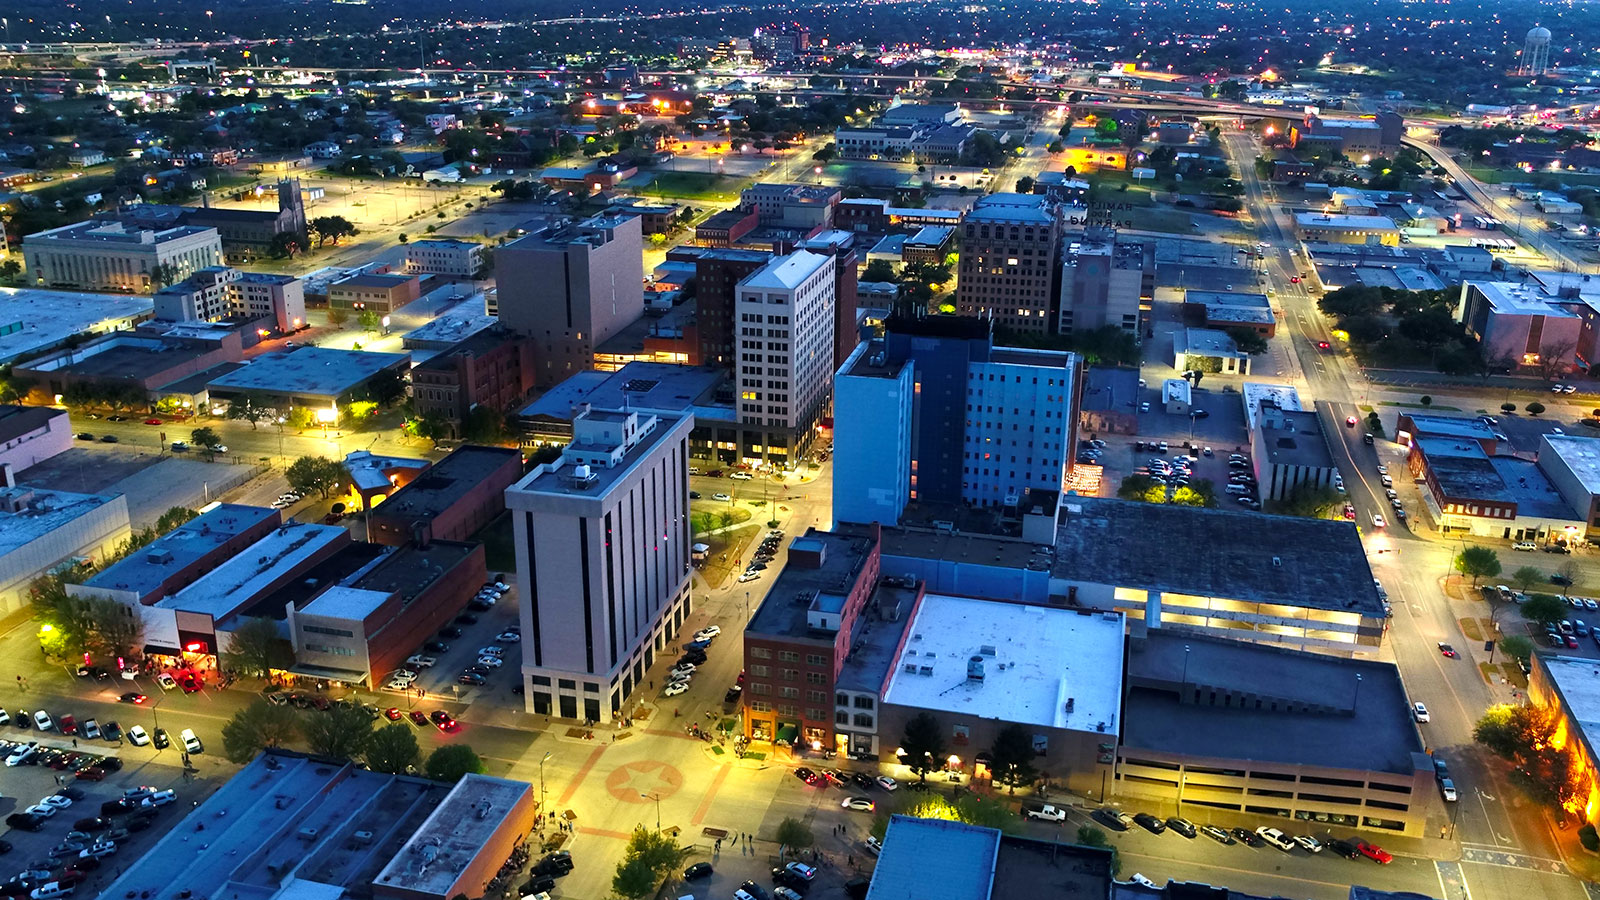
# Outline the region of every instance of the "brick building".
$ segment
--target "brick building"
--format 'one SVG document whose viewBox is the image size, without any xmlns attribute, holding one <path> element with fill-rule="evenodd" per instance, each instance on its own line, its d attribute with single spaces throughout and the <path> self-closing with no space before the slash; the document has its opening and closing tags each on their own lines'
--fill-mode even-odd
<svg viewBox="0 0 1600 900">
<path fill-rule="evenodd" d="M 666 260 L 694 262 L 695 266 L 697 329 L 700 345 L 699 364 L 731 367 L 734 362 L 734 311 L 736 288 L 739 282 L 771 261 L 774 256 L 770 252 L 721 248 L 679 247 L 668 252 Z"/>
<path fill-rule="evenodd" d="M 533 388 L 534 369 L 532 344 L 527 339 L 511 334 L 499 326 L 493 326 L 439 353 L 411 370 L 414 404 L 418 415 L 437 414 L 450 422 L 453 434 L 459 436 L 463 423 L 472 409 L 481 406 L 501 415 L 523 400 Z"/>
<path fill-rule="evenodd" d="M 522 452 L 513 448 L 466 445 L 457 449 L 369 512 L 370 541 L 381 544 L 400 545 L 412 541 L 444 540 L 465 541 L 505 510 L 504 490 L 522 476 Z"/>
</svg>

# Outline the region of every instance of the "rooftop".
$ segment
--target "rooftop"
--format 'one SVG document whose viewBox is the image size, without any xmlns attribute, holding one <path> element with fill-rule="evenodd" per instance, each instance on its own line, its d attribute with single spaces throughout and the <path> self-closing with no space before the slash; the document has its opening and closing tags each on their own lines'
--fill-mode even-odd
<svg viewBox="0 0 1600 900">
<path fill-rule="evenodd" d="M 1541 443 L 1541 457 L 1546 448 L 1553 453 L 1574 473 L 1587 493 L 1600 495 L 1600 439 L 1566 435 L 1544 434 Z"/>
<path fill-rule="evenodd" d="M 61 418 L 63 428 L 67 425 L 65 419 L 68 415 L 67 410 L 50 407 L 22 406 L 11 404 L 0 404 L 0 445 L 7 445 L 14 440 L 46 426 L 54 419 Z"/>
<path fill-rule="evenodd" d="M 1116 734 L 1120 703 L 1124 624 L 1120 613 L 1074 610 L 928 594 L 919 606 L 885 692 L 885 702 L 907 707 L 974 715 L 1027 725 Z"/>
<path fill-rule="evenodd" d="M 793 290 L 801 286 L 805 281 L 828 263 L 832 257 L 801 250 L 785 256 L 776 258 L 759 270 L 751 274 L 740 282 L 739 288 L 762 290 Z"/>
<path fill-rule="evenodd" d="M 233 538 L 267 521 L 277 522 L 280 514 L 275 509 L 234 504 L 221 504 L 176 528 L 84 582 L 87 587 L 134 592 L 141 598 L 147 596 L 174 574 L 194 564 Z"/>
<path fill-rule="evenodd" d="M 1399 672 L 1392 663 L 1334 656 L 1198 634 L 1151 629 L 1143 640 L 1130 640 L 1123 745 L 1127 750 L 1150 749 L 1218 759 L 1235 759 L 1405 774 L 1428 765 Z M 1179 690 L 1184 687 L 1214 689 L 1219 700 L 1212 703 L 1180 703 Z M 1262 700 L 1261 705 L 1225 700 L 1245 696 Z"/>
<path fill-rule="evenodd" d="M 153 299 L 148 296 L 70 292 L 30 288 L 0 288 L 0 333 L 0 363 L 10 362 L 29 353 L 58 345 L 71 335 L 126 327 L 153 314 Z"/>
<path fill-rule="evenodd" d="M 220 787 L 142 856 L 124 863 L 127 870 L 110 885 L 105 896 L 156 895 L 185 891 L 196 897 L 236 897 L 242 900 L 339 896 L 343 889 L 362 891 L 447 796 L 445 786 L 412 777 L 386 775 L 276 749 L 260 755 Z M 347 851 L 358 831 L 371 835 L 371 849 L 356 855 Z M 194 840 L 199 822 L 205 827 L 204 841 Z"/>
<path fill-rule="evenodd" d="M 1394 221 L 1385 216 L 1330 214 L 1311 212 L 1295 213 L 1296 225 L 1303 229 L 1327 229 L 1372 230 L 1396 230 Z"/>
<path fill-rule="evenodd" d="M 256 391 L 271 395 L 291 394 L 324 397 L 339 397 L 356 388 L 381 371 L 404 364 L 410 359 L 408 354 L 345 350 L 317 347 L 301 347 L 289 352 L 265 354 L 248 365 L 213 380 L 209 385 L 213 390 L 232 391 Z"/>
<path fill-rule="evenodd" d="M 809 529 L 806 534 L 790 539 L 791 558 L 779 573 L 746 628 L 747 633 L 797 638 L 812 637 L 832 644 L 833 632 L 813 631 L 808 624 L 809 604 L 796 601 L 798 597 L 845 597 L 860 577 L 873 544 L 871 536 L 825 532 Z M 793 555 L 797 551 L 806 551 L 809 559 L 820 558 L 820 565 L 805 565 Z"/>
<path fill-rule="evenodd" d="M 681 424 L 692 428 L 693 416 L 669 411 L 609 410 L 594 408 L 573 419 L 574 434 L 559 461 L 538 466 L 508 489 L 526 493 L 572 497 L 588 500 L 602 497 L 654 452 L 662 442 L 670 439 Z M 609 458 L 611 464 L 597 464 L 594 459 Z"/>
<path fill-rule="evenodd" d="M 841 374 L 845 376 L 858 377 L 898 378 L 907 361 L 894 361 L 887 358 L 882 340 L 874 340 L 860 345 L 848 358 Z"/>
<path fill-rule="evenodd" d="M 459 563 L 472 555 L 481 545 L 476 543 L 438 540 L 430 540 L 426 548 L 408 544 L 386 551 L 378 563 L 361 571 L 348 581 L 349 587 L 386 594 L 398 592 L 405 603 L 409 603 L 440 578 L 447 577 Z"/>
<path fill-rule="evenodd" d="M 124 502 L 120 494 L 109 496 L 74 493 L 36 488 L 20 485 L 14 488 L 0 488 L 0 559 L 85 515 L 115 502 Z"/>
<path fill-rule="evenodd" d="M 924 900 L 932 895 L 945 900 L 990 900 L 1001 839 L 1000 830 L 945 820 L 893 815 L 885 833 L 882 850 L 874 869 L 866 900 Z"/>
<path fill-rule="evenodd" d="M 1176 351 L 1203 355 L 1223 357 L 1243 357 L 1247 355 L 1238 349 L 1237 343 L 1225 332 L 1220 330 L 1190 327 L 1177 332 L 1174 336 Z"/>
<path fill-rule="evenodd" d="M 711 366 L 688 366 L 640 361 L 629 363 L 615 372 L 584 371 L 569 377 L 522 410 L 520 416 L 527 417 L 542 416 L 570 420 L 576 407 L 586 403 L 595 408 L 612 409 L 626 408 L 675 412 L 695 411 L 697 418 L 719 418 L 715 415 L 702 416 L 699 410 L 712 408 L 716 388 L 728 380 L 727 371 Z"/>
<path fill-rule="evenodd" d="M 529 783 L 469 773 L 457 783 L 374 880 L 374 885 L 444 896 L 480 854 L 489 838 L 501 827 L 505 814 L 527 798 L 534 788 Z"/>
<path fill-rule="evenodd" d="M 354 288 L 375 288 L 390 289 L 417 280 L 416 275 L 364 273 L 351 276 L 335 282 L 328 286 L 330 290 Z"/>
<path fill-rule="evenodd" d="M 1275 415 L 1263 419 L 1261 424 L 1262 436 L 1261 446 L 1266 450 L 1267 459 L 1272 465 L 1317 468 L 1334 468 L 1334 460 L 1317 414 L 1312 411 L 1278 411 Z"/>
<path fill-rule="evenodd" d="M 467 444 L 456 449 L 388 497 L 373 514 L 384 517 L 405 517 L 415 520 L 430 520 L 452 506 L 496 472 L 515 461 L 520 468 L 521 451 L 517 449 Z"/>
<path fill-rule="evenodd" d="M 116 222 L 89 220 L 29 235 L 25 239 L 28 244 L 36 245 L 52 241 L 81 241 L 95 243 L 137 246 L 142 245 L 151 246 L 209 232 L 215 235 L 215 230 L 207 227 L 180 226 L 158 230 L 143 229 Z"/>
<path fill-rule="evenodd" d="M 1600 668 L 1593 659 L 1556 654 L 1538 653 L 1538 663 L 1548 674 L 1571 718 L 1579 724 L 1585 740 L 1593 747 L 1600 746 Z"/>
<path fill-rule="evenodd" d="M 1355 613 L 1375 619 L 1385 616 L 1358 530 L 1349 522 L 1076 496 L 1063 504 L 1052 575 L 1060 579 L 1130 588 Z M 1173 564 L 1169 545 L 1155 536 L 1208 534 L 1206 553 L 1189 555 L 1182 566 Z"/>
<path fill-rule="evenodd" d="M 1527 285 L 1510 282 L 1468 281 L 1468 285 L 1476 290 L 1485 298 L 1496 313 L 1504 315 L 1535 315 L 1559 318 L 1577 318 L 1576 314 L 1558 305 L 1560 298 L 1537 285 Z"/>
<path fill-rule="evenodd" d="M 1474 440 L 1493 440 L 1497 438 L 1497 432 L 1491 426 L 1475 418 L 1408 412 L 1404 414 L 1410 419 L 1415 428 L 1414 436 L 1431 436 L 1451 438 L 1462 438 Z"/>
<path fill-rule="evenodd" d="M 321 593 L 297 611 L 302 614 L 357 621 L 364 620 L 389 599 L 390 594 L 338 585 L 334 585 Z"/>
<path fill-rule="evenodd" d="M 449 345 L 448 349 L 455 349 L 482 336 L 497 324 L 498 318 L 484 314 L 482 304 L 460 303 L 446 313 L 433 318 L 421 326 L 403 334 L 401 345 L 408 349 L 447 349 L 440 345 Z M 471 343 L 470 347 L 489 347 L 504 342 L 506 335 L 500 334 L 488 340 Z M 427 366 L 429 362 L 422 362 L 417 367 Z M 440 358 L 434 355 L 430 360 Z"/>
<path fill-rule="evenodd" d="M 972 210 L 967 213 L 965 221 L 978 223 L 993 222 L 1048 225 L 1055 220 L 1047 198 L 1041 195 L 1006 193 L 996 193 L 980 198 Z"/>
<path fill-rule="evenodd" d="M 155 607 L 209 615 L 218 622 L 244 608 L 277 582 L 332 545 L 349 539 L 349 532 L 344 527 L 290 521 L 179 592 L 156 602 Z"/>
</svg>

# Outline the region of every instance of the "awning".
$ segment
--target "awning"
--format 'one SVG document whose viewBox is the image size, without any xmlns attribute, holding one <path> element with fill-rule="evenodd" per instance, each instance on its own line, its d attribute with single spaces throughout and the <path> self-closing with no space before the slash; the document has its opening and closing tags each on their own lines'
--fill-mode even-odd
<svg viewBox="0 0 1600 900">
<path fill-rule="evenodd" d="M 366 679 L 366 673 L 361 671 L 296 663 L 288 667 L 276 671 L 283 671 L 297 676 L 317 678 L 322 680 L 344 682 L 354 684 L 364 683 Z"/>
<path fill-rule="evenodd" d="M 786 743 L 792 745 L 797 739 L 799 732 L 799 727 L 795 724 L 790 723 L 781 725 L 778 729 L 775 739 L 775 743 Z"/>
</svg>

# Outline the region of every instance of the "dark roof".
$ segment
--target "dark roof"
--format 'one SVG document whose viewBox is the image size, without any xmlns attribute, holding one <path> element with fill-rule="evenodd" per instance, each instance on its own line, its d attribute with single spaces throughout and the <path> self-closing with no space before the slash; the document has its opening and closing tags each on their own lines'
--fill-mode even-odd
<svg viewBox="0 0 1600 900">
<path fill-rule="evenodd" d="M 52 419 L 68 415 L 65 410 L 48 407 L 38 407 L 11 405 L 0 405 L 0 443 L 5 443 L 43 427 Z"/>
<path fill-rule="evenodd" d="M 1075 496 L 1063 503 L 1052 575 L 1064 580 L 1308 608 L 1355 612 L 1380 619 L 1385 614 L 1357 528 L 1350 522 Z M 1173 542 L 1194 542 L 1190 552 L 1174 553 Z"/>
<path fill-rule="evenodd" d="M 808 603 L 797 602 L 797 596 L 816 592 L 840 596 L 847 595 L 861 572 L 873 545 L 872 537 L 846 535 L 809 529 L 806 534 L 790 539 L 790 557 L 747 626 L 746 634 L 793 638 L 814 638 L 832 643 L 832 634 L 812 633 L 807 624 Z M 822 549 L 823 562 L 820 567 L 807 567 L 796 560 L 796 551 Z"/>
<path fill-rule="evenodd" d="M 433 540 L 424 549 L 410 544 L 398 548 L 369 570 L 361 573 L 350 581 L 350 587 L 386 593 L 397 592 L 401 594 L 403 603 L 409 603 L 437 580 L 450 574 L 452 570 L 482 545 L 474 543 Z"/>
<path fill-rule="evenodd" d="M 991 320 L 968 316 L 946 315 L 909 316 L 896 313 L 884 322 L 885 328 L 888 332 L 899 334 L 964 339 L 985 339 L 991 336 Z"/>
<path fill-rule="evenodd" d="M 455 365 L 454 357 L 461 354 L 467 354 L 474 358 L 479 358 L 515 339 L 515 336 L 500 326 L 491 326 L 439 352 L 428 360 L 415 366 L 414 370 L 454 369 Z"/>
<path fill-rule="evenodd" d="M 466 445 L 458 448 L 386 499 L 374 512 L 381 516 L 403 516 L 413 520 L 430 520 L 450 507 L 513 458 L 521 460 L 521 451 L 517 449 L 474 445 Z"/>
</svg>

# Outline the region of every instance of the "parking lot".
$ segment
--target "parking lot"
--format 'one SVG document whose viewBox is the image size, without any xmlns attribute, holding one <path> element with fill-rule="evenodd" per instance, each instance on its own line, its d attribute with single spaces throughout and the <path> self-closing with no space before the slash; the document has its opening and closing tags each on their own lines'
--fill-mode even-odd
<svg viewBox="0 0 1600 900">
<path fill-rule="evenodd" d="M 457 699 L 490 696 L 510 706 L 520 707 L 520 669 L 521 653 L 518 641 L 499 639 L 500 635 L 521 630 L 513 587 L 502 580 L 505 589 L 488 609 L 481 608 L 489 597 L 480 592 L 480 602 L 469 608 L 422 646 L 417 647 L 404 668 L 416 676 L 404 686 L 390 674 L 379 678 L 380 693 L 398 702 L 392 704 L 404 711 L 417 701 L 429 697 L 446 697 Z M 501 664 L 479 663 L 486 654 L 479 651 L 491 647 L 499 647 Z M 483 684 L 463 684 L 461 678 L 471 667 Z"/>
<path fill-rule="evenodd" d="M 68 736 L 6 726 L 4 751 L 9 754 L 18 743 L 37 742 L 39 751 L 27 762 L 0 769 L 4 798 L 0 800 L 0 812 L 7 816 L 8 828 L 2 839 L 11 846 L 5 856 L 12 867 L 4 872 L 5 896 L 21 896 L 22 881 L 29 882 L 29 891 L 52 881 L 76 884 L 80 891 L 92 894 L 111 881 L 121 865 L 145 852 L 215 787 L 207 781 L 185 776 L 184 770 L 147 759 L 150 751 L 138 750 L 122 755 L 126 747 L 100 746 L 91 753 L 85 740 L 75 752 Z M 76 776 L 73 766 L 86 766 L 93 754 L 115 760 L 102 768 L 120 767 L 97 782 Z M 143 786 L 150 792 L 172 791 L 175 796 L 164 795 L 143 806 L 142 797 L 116 811 L 108 804 L 121 799 L 125 791 Z M 27 809 L 47 799 L 60 807 L 31 830 L 23 827 Z M 98 846 L 86 859 L 83 851 Z"/>
</svg>

